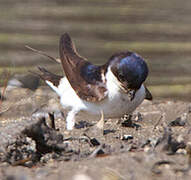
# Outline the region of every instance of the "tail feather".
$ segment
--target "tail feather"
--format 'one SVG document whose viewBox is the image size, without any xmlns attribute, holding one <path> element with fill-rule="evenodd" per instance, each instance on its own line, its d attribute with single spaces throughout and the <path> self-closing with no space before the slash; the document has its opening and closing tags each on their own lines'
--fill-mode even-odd
<svg viewBox="0 0 191 180">
<path fill-rule="evenodd" d="M 146 99 L 151 101 L 153 98 L 151 92 L 147 89 L 146 85 L 145 88 L 146 94 L 145 99 Z"/>
<path fill-rule="evenodd" d="M 57 75 L 56 75 L 48 71 L 44 68 L 39 66 L 38 69 L 39 69 L 41 73 L 31 72 L 34 74 L 38 76 L 42 79 L 47 82 L 47 81 L 51 82 L 54 86 L 58 87 L 59 84 L 61 79 L 64 77 Z"/>
</svg>

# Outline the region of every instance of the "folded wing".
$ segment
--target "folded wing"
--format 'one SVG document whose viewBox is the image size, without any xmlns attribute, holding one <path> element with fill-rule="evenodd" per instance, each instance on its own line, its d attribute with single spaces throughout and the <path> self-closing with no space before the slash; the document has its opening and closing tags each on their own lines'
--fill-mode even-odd
<svg viewBox="0 0 191 180">
<path fill-rule="evenodd" d="M 78 96 L 84 100 L 92 102 L 99 101 L 103 100 L 107 95 L 107 91 L 105 81 L 103 77 L 104 77 L 104 68 L 101 67 L 103 66 L 97 66 L 90 63 L 84 58 L 80 56 L 77 52 L 75 47 L 70 37 L 67 33 L 66 33 L 61 36 L 60 41 L 60 59 L 66 76 L 72 87 L 76 92 Z"/>
</svg>

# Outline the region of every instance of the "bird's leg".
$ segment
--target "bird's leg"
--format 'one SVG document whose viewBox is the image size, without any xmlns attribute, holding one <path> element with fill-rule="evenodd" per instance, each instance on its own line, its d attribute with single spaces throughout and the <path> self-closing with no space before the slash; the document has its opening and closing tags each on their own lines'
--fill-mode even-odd
<svg viewBox="0 0 191 180">
<path fill-rule="evenodd" d="M 71 112 L 70 110 L 67 116 L 66 121 L 67 125 L 66 123 L 67 130 L 72 130 L 75 124 L 75 115 L 79 112 L 75 110 L 71 110 Z"/>
</svg>

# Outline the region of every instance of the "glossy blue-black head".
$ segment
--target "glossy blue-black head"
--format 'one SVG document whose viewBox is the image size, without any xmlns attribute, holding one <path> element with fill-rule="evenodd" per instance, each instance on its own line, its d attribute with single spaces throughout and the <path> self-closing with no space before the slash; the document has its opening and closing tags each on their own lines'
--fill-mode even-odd
<svg viewBox="0 0 191 180">
<path fill-rule="evenodd" d="M 128 90 L 129 89 L 131 89 L 136 90 L 140 88 L 142 84 L 146 79 L 148 74 L 148 68 L 146 62 L 140 56 L 135 53 L 129 52 L 123 52 L 125 53 L 120 53 L 115 55 L 111 57 L 110 61 L 111 67 L 111 69 L 114 74 L 121 83 L 124 88 Z"/>
</svg>

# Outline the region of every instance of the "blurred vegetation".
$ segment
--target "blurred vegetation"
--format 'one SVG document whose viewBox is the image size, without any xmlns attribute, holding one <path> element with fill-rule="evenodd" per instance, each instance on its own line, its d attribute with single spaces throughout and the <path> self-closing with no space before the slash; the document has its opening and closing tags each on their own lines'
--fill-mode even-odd
<svg viewBox="0 0 191 180">
<path fill-rule="evenodd" d="M 58 57 L 58 44 L 60 35 L 65 32 L 69 33 L 73 39 L 81 55 L 88 58 L 92 62 L 96 64 L 104 64 L 112 54 L 118 51 L 128 50 L 135 51 L 147 60 L 150 70 L 150 74 L 146 83 L 151 89 L 156 97 L 173 97 L 189 100 L 191 99 L 191 5 L 191 1 L 187 1 L 173 0 L 169 1 L 163 0 L 160 1 L 156 0 L 103 0 L 72 0 L 68 1 L 64 0 L 0 0 L 0 73 L 6 69 L 14 73 L 24 73 L 29 70 L 34 70 L 37 65 L 43 65 L 50 69 L 62 74 L 62 70 L 60 66 L 51 62 L 44 57 L 35 54 L 24 47 L 25 45 L 29 45 L 37 49 L 42 50 L 55 57 Z M 2 75 L 0 81 L 2 83 Z"/>
</svg>

